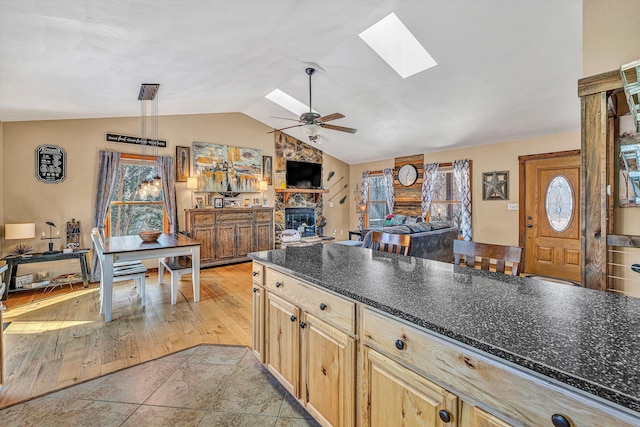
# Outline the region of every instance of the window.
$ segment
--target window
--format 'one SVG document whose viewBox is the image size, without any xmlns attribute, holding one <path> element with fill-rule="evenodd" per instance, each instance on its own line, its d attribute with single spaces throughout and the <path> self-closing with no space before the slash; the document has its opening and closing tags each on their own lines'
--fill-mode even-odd
<svg viewBox="0 0 640 427">
<path fill-rule="evenodd" d="M 107 236 L 137 235 L 142 229 L 148 229 L 168 231 L 168 220 L 165 213 L 162 190 L 158 196 L 145 200 L 141 200 L 137 191 L 138 184 L 144 179 L 153 179 L 156 169 L 154 160 L 143 162 L 139 156 L 123 154 L 119 165 L 118 174 L 108 212 L 105 230 Z"/>
<path fill-rule="evenodd" d="M 386 196 L 387 190 L 385 176 L 381 173 L 372 174 L 369 177 L 369 188 L 368 195 L 367 212 L 365 224 L 365 228 L 383 228 L 385 218 L 389 213 L 386 200 Z"/>
<path fill-rule="evenodd" d="M 461 211 L 461 196 L 457 185 L 456 185 L 452 166 L 448 164 L 438 168 L 438 172 L 435 179 L 434 188 L 434 192 L 429 212 L 429 220 L 434 221 L 443 220 L 452 221 L 453 225 L 460 229 Z"/>
</svg>

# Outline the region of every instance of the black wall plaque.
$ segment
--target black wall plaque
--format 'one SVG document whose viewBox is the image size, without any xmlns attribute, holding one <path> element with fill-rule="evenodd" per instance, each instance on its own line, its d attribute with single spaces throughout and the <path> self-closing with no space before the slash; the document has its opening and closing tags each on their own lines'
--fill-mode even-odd
<svg viewBox="0 0 640 427">
<path fill-rule="evenodd" d="M 125 143 L 137 145 L 142 145 L 143 138 L 134 136 L 121 135 L 117 134 L 107 133 L 106 136 L 106 141 L 109 142 Z M 157 147 L 166 148 L 167 144 L 167 140 L 159 140 L 147 138 L 147 145 L 151 146 L 155 146 L 157 143 Z"/>
<path fill-rule="evenodd" d="M 64 181 L 66 177 L 66 167 L 67 161 L 66 156 L 66 152 L 61 146 L 44 144 L 37 147 L 36 152 L 36 178 L 40 181 L 46 183 L 59 183 Z"/>
</svg>

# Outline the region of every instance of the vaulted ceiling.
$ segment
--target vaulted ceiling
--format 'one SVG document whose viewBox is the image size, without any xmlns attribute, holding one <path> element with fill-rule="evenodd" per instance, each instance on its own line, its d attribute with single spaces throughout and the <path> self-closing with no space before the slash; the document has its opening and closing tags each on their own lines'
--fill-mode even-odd
<svg viewBox="0 0 640 427">
<path fill-rule="evenodd" d="M 160 83 L 160 115 L 241 112 L 275 129 L 296 123 L 274 117 L 297 117 L 264 97 L 275 88 L 279 89 L 308 104 L 308 81 L 304 70 L 310 62 L 320 67 L 313 78 L 313 108 L 322 115 L 339 112 L 347 117 L 330 123 L 359 129 L 355 135 L 322 129 L 319 148 L 345 162 L 356 163 L 479 144 L 487 144 L 579 129 L 579 100 L 575 89 L 582 70 L 582 4 L 580 0 L 546 1 L 468 0 L 327 0 L 323 1 L 265 0 L 92 0 L 76 1 L 42 0 L 0 0 L 0 121 L 13 121 L 134 116 L 140 115 L 137 94 L 141 83 Z M 359 38 L 358 34 L 393 11 L 436 60 L 438 66 L 403 79 Z M 299 128 L 285 131 L 302 140 L 308 140 Z"/>
</svg>

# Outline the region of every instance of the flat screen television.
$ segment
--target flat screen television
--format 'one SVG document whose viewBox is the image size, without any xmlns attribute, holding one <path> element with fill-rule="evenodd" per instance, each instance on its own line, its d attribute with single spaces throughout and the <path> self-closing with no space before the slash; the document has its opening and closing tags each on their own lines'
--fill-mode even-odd
<svg viewBox="0 0 640 427">
<path fill-rule="evenodd" d="M 322 164 L 317 163 L 294 161 L 287 160 L 286 165 L 286 184 L 287 188 L 312 189 L 321 189 Z"/>
</svg>

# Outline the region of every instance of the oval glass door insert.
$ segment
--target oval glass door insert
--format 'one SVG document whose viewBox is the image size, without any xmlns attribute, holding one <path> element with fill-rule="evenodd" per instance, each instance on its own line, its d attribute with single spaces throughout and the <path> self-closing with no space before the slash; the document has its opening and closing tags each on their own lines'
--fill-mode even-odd
<svg viewBox="0 0 640 427">
<path fill-rule="evenodd" d="M 567 229 L 571 221 L 574 209 L 572 192 L 570 183 L 565 176 L 559 175 L 552 179 L 547 189 L 545 204 L 547 218 L 552 229 L 557 232 L 561 232 Z"/>
</svg>

